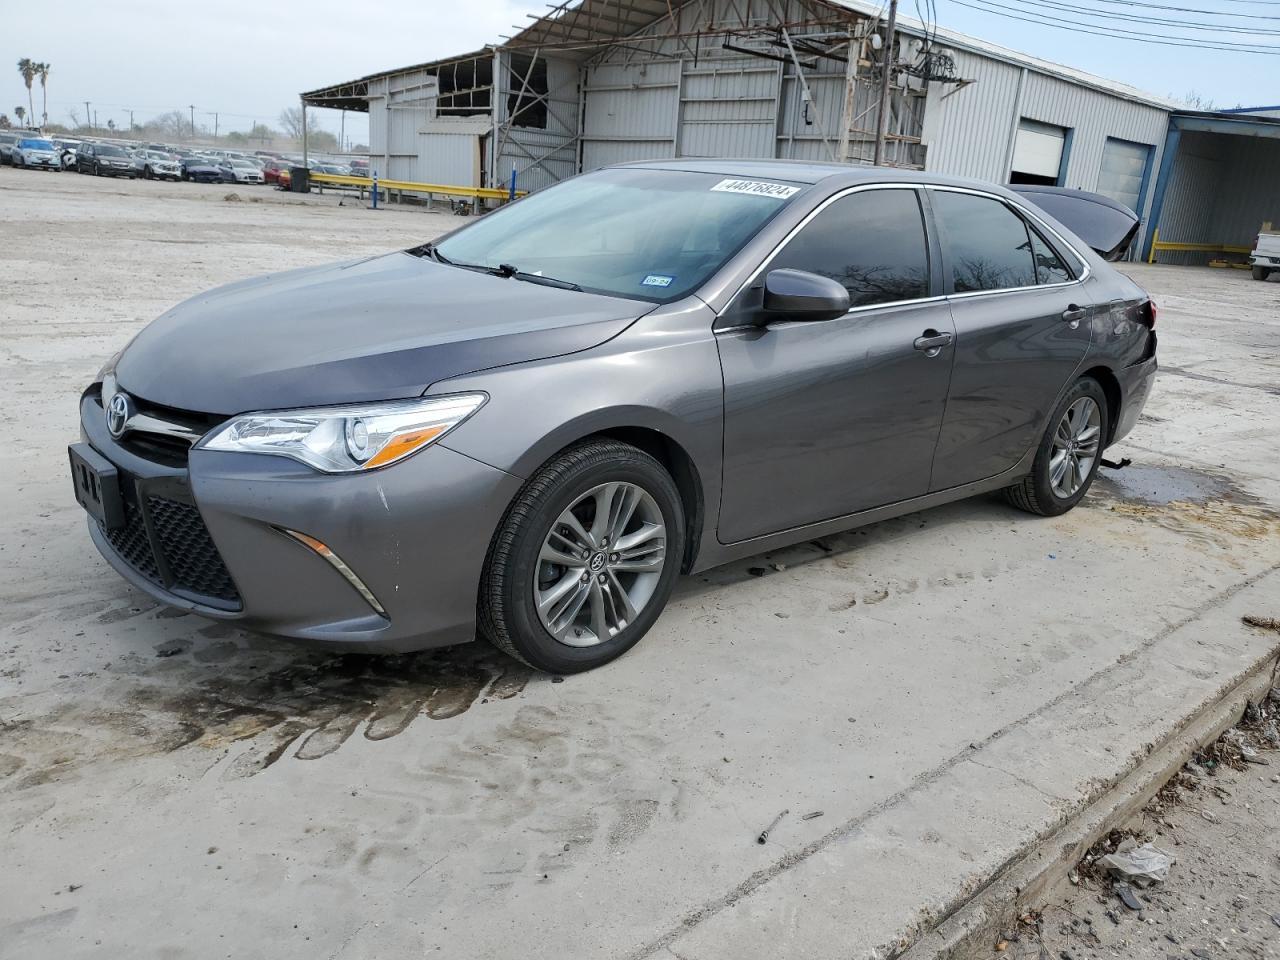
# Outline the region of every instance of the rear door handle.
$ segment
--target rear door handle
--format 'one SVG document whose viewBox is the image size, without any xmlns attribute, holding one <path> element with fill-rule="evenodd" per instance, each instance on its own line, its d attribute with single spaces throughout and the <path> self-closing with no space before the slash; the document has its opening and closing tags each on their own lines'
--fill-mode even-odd
<svg viewBox="0 0 1280 960">
<path fill-rule="evenodd" d="M 1087 311 L 1075 304 L 1071 304 L 1062 314 L 1062 319 L 1070 324 L 1073 330 L 1078 327 L 1079 323 L 1086 315 Z"/>
<path fill-rule="evenodd" d="M 944 347 L 948 346 L 953 341 L 953 334 L 949 332 L 939 332 L 929 328 L 919 337 L 913 343 L 915 349 L 923 352 L 929 357 L 936 357 Z"/>
</svg>

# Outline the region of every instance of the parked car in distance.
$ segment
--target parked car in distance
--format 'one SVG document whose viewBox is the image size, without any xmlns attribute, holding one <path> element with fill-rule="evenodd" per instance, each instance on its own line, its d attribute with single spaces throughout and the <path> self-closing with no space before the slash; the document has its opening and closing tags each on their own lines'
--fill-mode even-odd
<svg viewBox="0 0 1280 960">
<path fill-rule="evenodd" d="M 60 172 L 62 167 L 60 154 L 51 140 L 34 138 L 25 138 L 18 141 L 12 152 L 14 165 L 29 168 L 36 168 Z"/>
<path fill-rule="evenodd" d="M 180 180 L 182 176 L 182 168 L 177 158 L 167 153 L 154 150 L 139 151 L 139 157 L 142 164 L 142 175 L 147 179 L 165 179 Z"/>
<path fill-rule="evenodd" d="M 84 143 L 76 154 L 76 168 L 78 172 L 102 176 L 124 176 L 135 179 L 138 174 L 133 157 L 122 148 L 113 144 L 99 143 Z"/>
<path fill-rule="evenodd" d="M 183 158 L 180 163 L 181 179 L 196 182 L 217 183 L 230 182 L 235 179 L 229 168 L 224 167 L 219 161 L 203 157 L 192 156 Z"/>
<path fill-rule="evenodd" d="M 265 183 L 277 183 L 281 169 L 287 171 L 287 163 L 274 159 L 268 159 L 263 163 L 262 172 Z"/>
<path fill-rule="evenodd" d="M 226 167 L 230 170 L 234 181 L 240 183 L 260 184 L 265 182 L 263 171 L 256 164 L 244 159 L 232 158 L 224 162 Z"/>
<path fill-rule="evenodd" d="M 82 145 L 82 141 L 60 138 L 53 141 L 55 147 L 59 152 L 61 165 L 63 169 L 74 168 L 76 164 L 77 151 Z"/>
<path fill-rule="evenodd" d="M 1134 428 L 1156 375 L 1156 308 L 1147 295 L 1056 220 L 1003 186 L 913 171 L 754 160 L 669 160 L 606 168 L 559 183 L 411 250 L 236 283 L 177 305 L 142 331 L 102 370 L 80 399 L 82 441 L 71 446 L 72 471 L 94 545 L 125 578 L 162 602 L 256 630 L 370 652 L 416 650 L 484 637 L 536 668 L 563 674 L 599 666 L 629 650 L 658 619 L 678 575 L 985 492 L 1003 490 L 1014 507 L 1047 517 L 1066 513 L 1086 495 L 1106 449 Z"/>
<path fill-rule="evenodd" d="M 21 138 L 18 134 L 6 131 L 0 131 L 0 164 L 9 163 L 13 162 L 12 152 Z"/>
<path fill-rule="evenodd" d="M 1266 224 L 1263 230 L 1257 235 L 1253 249 L 1250 255 L 1251 270 L 1253 279 L 1258 280 L 1267 280 L 1272 272 L 1280 272 L 1280 231 L 1268 229 L 1271 224 Z"/>
<path fill-rule="evenodd" d="M 360 159 L 355 159 L 350 162 L 351 175 L 365 177 L 370 177 L 370 164 L 368 160 Z"/>
</svg>

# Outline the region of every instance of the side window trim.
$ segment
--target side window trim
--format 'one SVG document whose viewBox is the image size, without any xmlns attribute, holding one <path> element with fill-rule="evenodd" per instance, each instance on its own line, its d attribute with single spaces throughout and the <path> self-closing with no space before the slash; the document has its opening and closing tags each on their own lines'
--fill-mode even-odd
<svg viewBox="0 0 1280 960">
<path fill-rule="evenodd" d="M 869 311 L 946 300 L 940 258 L 940 246 L 925 190 L 926 185 L 915 183 L 873 183 L 857 185 L 840 190 L 828 197 L 802 218 L 770 252 L 740 286 L 717 315 L 713 327 L 714 332 L 737 329 L 737 325 L 720 326 L 721 319 L 732 312 L 742 294 L 754 284 L 803 229 L 832 204 L 854 194 L 876 190 L 908 190 L 913 192 L 921 215 L 926 244 L 926 257 L 929 273 L 929 294 L 923 297 L 882 302 L 851 307 L 844 316 L 856 315 Z"/>
<path fill-rule="evenodd" d="M 1000 202 L 1024 223 L 1024 227 L 1035 230 L 1064 262 L 1074 279 L 1063 282 L 987 290 L 955 292 L 947 244 L 943 243 L 944 253 L 944 297 L 950 299 L 1000 295 L 1030 290 L 1057 288 L 1081 283 L 1092 274 L 1087 260 L 1067 241 L 1050 226 L 1021 204 L 998 195 L 977 189 L 939 184 L 921 184 L 926 193 L 937 191 L 974 195 Z M 1064 250 L 1071 252 L 1069 257 L 1062 256 Z"/>
</svg>

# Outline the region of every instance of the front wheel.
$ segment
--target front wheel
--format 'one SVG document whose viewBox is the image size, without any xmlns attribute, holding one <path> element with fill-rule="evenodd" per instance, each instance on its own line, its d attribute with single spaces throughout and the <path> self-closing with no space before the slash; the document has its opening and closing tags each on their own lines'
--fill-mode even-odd
<svg viewBox="0 0 1280 960">
<path fill-rule="evenodd" d="M 1251 269 L 1251 274 L 1253 279 L 1256 280 L 1264 281 L 1268 279 L 1270 272 L 1268 268 L 1258 265 L 1253 265 Z"/>
<path fill-rule="evenodd" d="M 1058 516 L 1070 510 L 1084 497 L 1096 476 L 1109 428 L 1109 413 L 1105 394 L 1097 381 L 1088 377 L 1080 378 L 1061 400 L 1049 419 L 1049 424 L 1037 450 L 1030 474 L 1017 484 L 1004 490 L 1007 500 L 1021 509 L 1043 516 Z"/>
<path fill-rule="evenodd" d="M 491 543 L 481 583 L 478 618 L 483 632 L 498 648 L 538 669 L 561 674 L 586 671 L 617 658 L 638 642 L 658 618 L 673 589 L 684 550 L 684 517 L 681 499 L 672 478 L 657 460 L 632 446 L 602 438 L 571 447 L 539 470 L 518 494 Z"/>
</svg>

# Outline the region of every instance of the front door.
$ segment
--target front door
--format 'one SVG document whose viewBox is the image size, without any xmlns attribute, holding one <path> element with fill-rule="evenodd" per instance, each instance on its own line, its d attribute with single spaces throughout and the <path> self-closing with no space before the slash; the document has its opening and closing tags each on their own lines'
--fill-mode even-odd
<svg viewBox="0 0 1280 960">
<path fill-rule="evenodd" d="M 873 188 L 849 192 L 820 209 L 766 267 L 759 280 L 738 296 L 759 296 L 759 285 L 768 270 L 784 267 L 812 271 L 838 280 L 849 289 L 853 308 L 843 317 L 823 322 L 776 322 L 764 327 L 736 327 L 717 332 L 725 388 L 723 488 L 718 532 L 721 542 L 736 542 L 922 495 L 928 491 L 931 464 L 947 396 L 954 331 L 946 303 L 933 297 L 929 246 L 915 189 Z"/>
</svg>

